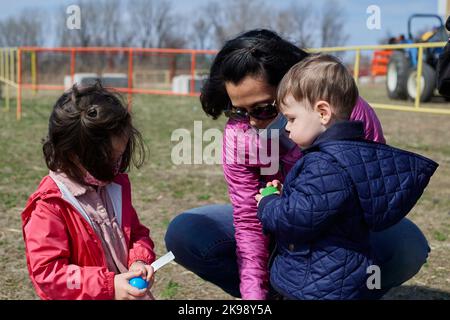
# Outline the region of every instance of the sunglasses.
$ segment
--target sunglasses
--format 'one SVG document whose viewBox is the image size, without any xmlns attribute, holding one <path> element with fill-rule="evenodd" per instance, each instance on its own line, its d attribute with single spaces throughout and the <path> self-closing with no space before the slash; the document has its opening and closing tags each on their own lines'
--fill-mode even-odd
<svg viewBox="0 0 450 320">
<path fill-rule="evenodd" d="M 250 117 L 260 120 L 266 120 L 275 118 L 278 114 L 277 106 L 274 100 L 272 103 L 257 105 L 248 112 L 246 108 L 234 107 L 230 102 L 226 110 L 224 110 L 224 114 L 228 117 L 235 120 L 244 121 L 248 121 Z"/>
</svg>

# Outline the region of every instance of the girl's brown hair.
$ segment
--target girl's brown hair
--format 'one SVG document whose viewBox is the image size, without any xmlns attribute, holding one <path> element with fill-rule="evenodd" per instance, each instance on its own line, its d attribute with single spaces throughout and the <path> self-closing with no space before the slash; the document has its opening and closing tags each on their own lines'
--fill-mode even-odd
<svg viewBox="0 0 450 320">
<path fill-rule="evenodd" d="M 107 181 L 112 181 L 114 177 L 113 148 L 111 138 L 125 136 L 129 138 L 120 166 L 120 172 L 124 172 L 129 169 L 131 162 L 137 167 L 141 166 L 145 159 L 146 152 L 142 137 L 139 131 L 133 126 L 131 116 L 118 93 L 106 89 L 98 82 L 92 86 L 80 87 L 75 85 L 58 99 L 55 104 L 49 120 L 48 136 L 43 140 L 43 151 L 47 167 L 53 171 L 61 171 L 79 183 L 83 183 L 83 173 L 79 166 L 83 166 L 86 170 L 98 180 Z"/>
</svg>

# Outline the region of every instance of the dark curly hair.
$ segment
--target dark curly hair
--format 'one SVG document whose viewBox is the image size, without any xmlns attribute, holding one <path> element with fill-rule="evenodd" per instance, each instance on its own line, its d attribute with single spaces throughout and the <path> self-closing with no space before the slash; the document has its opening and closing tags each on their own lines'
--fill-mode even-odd
<svg viewBox="0 0 450 320">
<path fill-rule="evenodd" d="M 244 33 L 233 39 L 226 42 L 222 49 L 217 54 L 210 69 L 210 73 L 201 91 L 200 99 L 204 112 L 216 119 L 219 117 L 231 101 L 226 91 L 225 82 L 230 82 L 237 84 L 247 76 L 261 76 L 265 78 L 268 84 L 276 87 L 290 68 L 308 55 L 307 53 L 288 41 L 282 38 L 274 32 L 266 29 L 256 29 Z"/>
<path fill-rule="evenodd" d="M 134 128 L 130 114 L 123 102 L 122 98 L 119 94 L 105 88 L 98 82 L 94 85 L 83 87 L 74 86 L 56 101 L 49 119 L 48 135 L 43 141 L 43 151 L 47 167 L 53 171 L 61 171 L 79 183 L 83 183 L 83 175 L 78 164 L 80 164 L 96 178 L 103 181 L 112 181 L 114 177 L 114 164 L 112 160 L 113 149 L 111 138 L 125 136 L 130 137 L 121 161 L 120 172 L 128 171 L 131 161 L 137 168 L 143 164 L 146 152 L 142 137 L 138 130 Z M 136 157 L 134 151 L 139 151 Z"/>
</svg>

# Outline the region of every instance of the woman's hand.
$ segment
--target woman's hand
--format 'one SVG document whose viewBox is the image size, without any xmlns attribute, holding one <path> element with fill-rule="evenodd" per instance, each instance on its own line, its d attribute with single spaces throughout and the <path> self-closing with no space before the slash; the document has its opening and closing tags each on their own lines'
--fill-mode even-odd
<svg viewBox="0 0 450 320">
<path fill-rule="evenodd" d="M 131 271 L 129 272 L 115 275 L 114 279 L 115 299 L 118 300 L 140 300 L 144 298 L 147 294 L 148 289 L 146 288 L 142 289 L 138 289 L 134 287 L 129 284 L 129 280 L 135 277 L 138 277 L 142 275 L 142 271 Z"/>
</svg>

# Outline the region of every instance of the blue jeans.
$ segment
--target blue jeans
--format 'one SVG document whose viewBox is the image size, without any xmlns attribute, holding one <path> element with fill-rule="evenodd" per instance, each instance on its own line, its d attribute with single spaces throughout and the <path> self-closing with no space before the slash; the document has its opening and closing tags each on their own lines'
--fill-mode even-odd
<svg viewBox="0 0 450 320">
<path fill-rule="evenodd" d="M 175 217 L 171 222 L 165 236 L 166 247 L 174 253 L 176 262 L 205 280 L 217 285 L 230 295 L 240 298 L 239 283 L 239 277 L 236 253 L 236 244 L 233 223 L 233 210 L 231 205 L 209 205 L 186 211 Z M 430 249 L 426 239 L 418 227 L 408 219 L 404 218 L 397 224 L 383 231 L 371 233 L 371 245 L 378 260 L 383 262 L 380 267 L 381 271 L 381 290 L 372 290 L 369 299 L 378 299 L 392 288 L 400 285 L 414 276 L 426 261 Z"/>
</svg>

